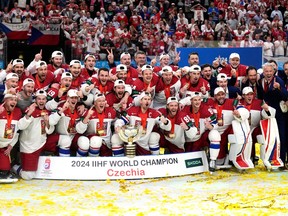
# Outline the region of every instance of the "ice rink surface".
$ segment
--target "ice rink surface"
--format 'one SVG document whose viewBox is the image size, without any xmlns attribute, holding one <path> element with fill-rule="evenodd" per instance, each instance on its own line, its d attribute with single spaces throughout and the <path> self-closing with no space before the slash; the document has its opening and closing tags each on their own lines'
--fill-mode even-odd
<svg viewBox="0 0 288 216">
<path fill-rule="evenodd" d="M 250 170 L 240 173 L 236 170 L 232 169 L 225 171 L 217 171 L 212 175 L 207 173 L 178 177 L 143 180 L 95 181 L 66 181 L 44 180 L 20 181 L 13 184 L 0 184 L 0 215 L 94 215 L 146 215 L 241 215 L 288 215 L 288 172 L 283 172 L 277 171 L 267 172 L 262 166 L 258 166 L 255 170 Z"/>
</svg>

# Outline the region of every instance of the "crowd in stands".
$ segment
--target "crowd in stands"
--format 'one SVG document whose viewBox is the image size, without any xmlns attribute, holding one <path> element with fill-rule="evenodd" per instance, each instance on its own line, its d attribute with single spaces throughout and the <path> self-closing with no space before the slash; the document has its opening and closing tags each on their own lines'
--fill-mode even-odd
<svg viewBox="0 0 288 216">
<path fill-rule="evenodd" d="M 212 1 L 206 0 L 193 0 L 177 1 L 155 0 L 144 1 L 134 0 L 115 1 L 107 0 L 69 0 L 50 1 L 36 0 L 15 2 L 2 0 L 1 5 L 0 18 L 2 22 L 18 23 L 23 22 L 42 23 L 46 25 L 50 23 L 61 23 L 65 38 L 70 41 L 74 51 L 74 58 L 83 59 L 86 53 L 96 54 L 100 59 L 105 60 L 108 54 L 106 49 L 112 49 L 116 58 L 123 52 L 128 52 L 132 55 L 139 50 L 145 51 L 147 55 L 159 55 L 163 53 L 169 53 L 171 57 L 176 56 L 176 47 L 247 47 L 264 46 L 264 56 L 287 56 L 288 6 L 286 0 L 216 0 Z"/>
</svg>

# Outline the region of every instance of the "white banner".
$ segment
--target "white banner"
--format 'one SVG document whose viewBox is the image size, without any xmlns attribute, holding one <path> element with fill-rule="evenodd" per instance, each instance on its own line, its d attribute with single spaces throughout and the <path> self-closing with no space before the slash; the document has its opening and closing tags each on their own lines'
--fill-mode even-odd
<svg viewBox="0 0 288 216">
<path fill-rule="evenodd" d="M 139 179 L 176 176 L 199 173 L 208 171 L 208 164 L 206 155 L 204 151 L 197 152 L 176 154 L 172 154 L 153 156 L 137 156 L 133 158 L 121 157 L 48 157 L 40 156 L 36 178 L 41 179 L 75 180 L 96 180 L 119 179 Z"/>
</svg>

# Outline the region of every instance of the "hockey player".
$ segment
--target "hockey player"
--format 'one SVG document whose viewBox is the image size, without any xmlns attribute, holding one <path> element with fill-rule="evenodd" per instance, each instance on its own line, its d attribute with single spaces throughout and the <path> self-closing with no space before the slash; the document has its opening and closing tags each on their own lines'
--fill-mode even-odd
<svg viewBox="0 0 288 216">
<path fill-rule="evenodd" d="M 80 120 L 81 116 L 77 110 L 77 105 L 79 97 L 78 96 L 78 91 L 74 89 L 70 89 L 67 93 L 67 97 L 66 102 L 57 108 L 56 112 L 55 112 L 49 116 L 49 122 L 51 126 L 56 126 L 56 133 L 48 136 L 47 142 L 52 142 L 56 143 L 58 140 L 59 152 L 59 156 L 70 156 L 70 148 L 73 143 L 72 149 L 77 148 L 77 141 L 80 135 L 84 133 L 86 129 L 83 125 Z"/>
<path fill-rule="evenodd" d="M 181 84 L 180 80 L 175 76 L 173 75 L 173 71 L 171 67 L 169 66 L 164 66 L 161 71 L 161 76 L 159 79 L 155 89 L 155 96 L 153 104 L 154 109 L 164 108 L 166 105 L 167 99 L 170 97 L 175 97 L 179 100 L 179 92 Z"/>
<path fill-rule="evenodd" d="M 12 94 L 7 93 L 4 98 L 4 102 L 0 106 L 0 129 L 1 133 L 0 138 L 0 180 L 3 180 L 11 178 L 10 173 L 11 166 L 10 163 L 10 153 L 13 147 L 18 140 L 19 135 L 18 130 L 24 129 L 30 124 L 32 111 L 28 111 L 24 117 L 22 117 L 22 113 L 20 108 L 16 107 L 17 101 L 17 96 Z"/>
<path fill-rule="evenodd" d="M 170 153 L 180 153 L 185 152 L 185 146 L 184 148 L 185 141 L 185 137 L 190 137 L 188 138 L 193 139 L 197 132 L 197 128 L 193 124 L 188 114 L 184 112 L 180 112 L 178 104 L 179 104 L 178 99 L 175 97 L 169 97 L 167 100 L 167 104 L 166 109 L 164 108 L 159 109 L 159 113 L 160 111 L 164 117 L 168 118 L 170 120 L 171 124 L 171 129 L 169 130 L 162 130 L 160 142 L 160 147 L 166 148 L 168 149 Z"/>
<path fill-rule="evenodd" d="M 94 106 L 92 106 L 83 120 L 79 123 L 81 127 L 85 128 L 85 136 L 80 136 L 78 141 L 78 145 L 77 156 L 87 156 L 87 154 L 90 156 L 112 156 L 111 145 L 111 139 L 112 133 L 111 126 L 112 128 L 112 123 L 116 117 L 116 111 L 111 107 L 106 107 L 107 102 L 104 94 L 99 93 L 95 95 L 94 100 Z M 119 154 L 123 154 L 123 148 L 121 149 L 112 149 L 114 154 L 115 155 Z"/>
<path fill-rule="evenodd" d="M 140 106 L 134 106 L 130 107 L 127 111 L 127 115 L 131 125 L 138 126 L 143 128 L 142 135 L 138 141 L 136 141 L 136 155 L 159 155 L 159 143 L 160 137 L 159 133 L 153 131 L 155 124 L 159 124 L 161 128 L 169 131 L 171 127 L 171 122 L 162 115 L 159 119 L 160 113 L 154 109 L 150 108 L 152 98 L 150 93 L 146 92 L 142 92 L 140 96 Z M 123 142 L 117 133 L 118 133 L 121 127 L 127 123 L 121 119 L 115 121 L 115 129 L 116 133 L 112 136 L 111 140 L 113 152 L 117 149 L 123 149 Z"/>
<path fill-rule="evenodd" d="M 60 73 L 60 74 L 68 70 L 69 68 L 69 66 L 68 65 L 63 63 L 64 61 L 64 56 L 62 52 L 60 51 L 54 51 L 51 56 L 51 64 L 48 64 L 47 69 L 52 72 L 56 75 Z"/>
<path fill-rule="evenodd" d="M 35 95 L 35 102 L 28 107 L 27 111 L 27 115 L 30 116 L 30 121 L 28 127 L 21 131 L 19 136 L 21 159 L 21 166 L 17 165 L 13 165 L 13 171 L 19 175 L 26 180 L 30 180 L 34 178 L 38 167 L 38 162 L 41 152 L 45 151 L 56 152 L 56 143 L 46 143 L 47 135 L 52 133 L 55 127 L 49 124 L 49 119 L 50 111 L 45 109 L 45 104 L 47 100 L 47 93 L 43 90 L 38 90 Z"/>
</svg>

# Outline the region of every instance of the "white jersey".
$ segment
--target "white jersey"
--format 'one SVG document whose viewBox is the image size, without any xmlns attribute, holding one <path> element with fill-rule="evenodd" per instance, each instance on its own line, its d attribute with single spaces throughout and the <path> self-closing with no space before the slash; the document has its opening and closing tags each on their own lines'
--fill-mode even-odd
<svg viewBox="0 0 288 216">
<path fill-rule="evenodd" d="M 48 114 L 50 113 L 46 110 L 44 110 L 36 109 L 33 113 L 31 119 L 31 121 L 29 125 L 26 129 L 21 131 L 19 139 L 20 143 L 20 152 L 28 153 L 32 153 L 38 150 L 43 147 L 46 142 L 47 138 L 47 134 L 52 134 L 55 128 L 54 126 L 50 125 L 49 129 L 45 125 L 43 117 L 41 115 L 42 112 L 46 112 Z"/>
</svg>

